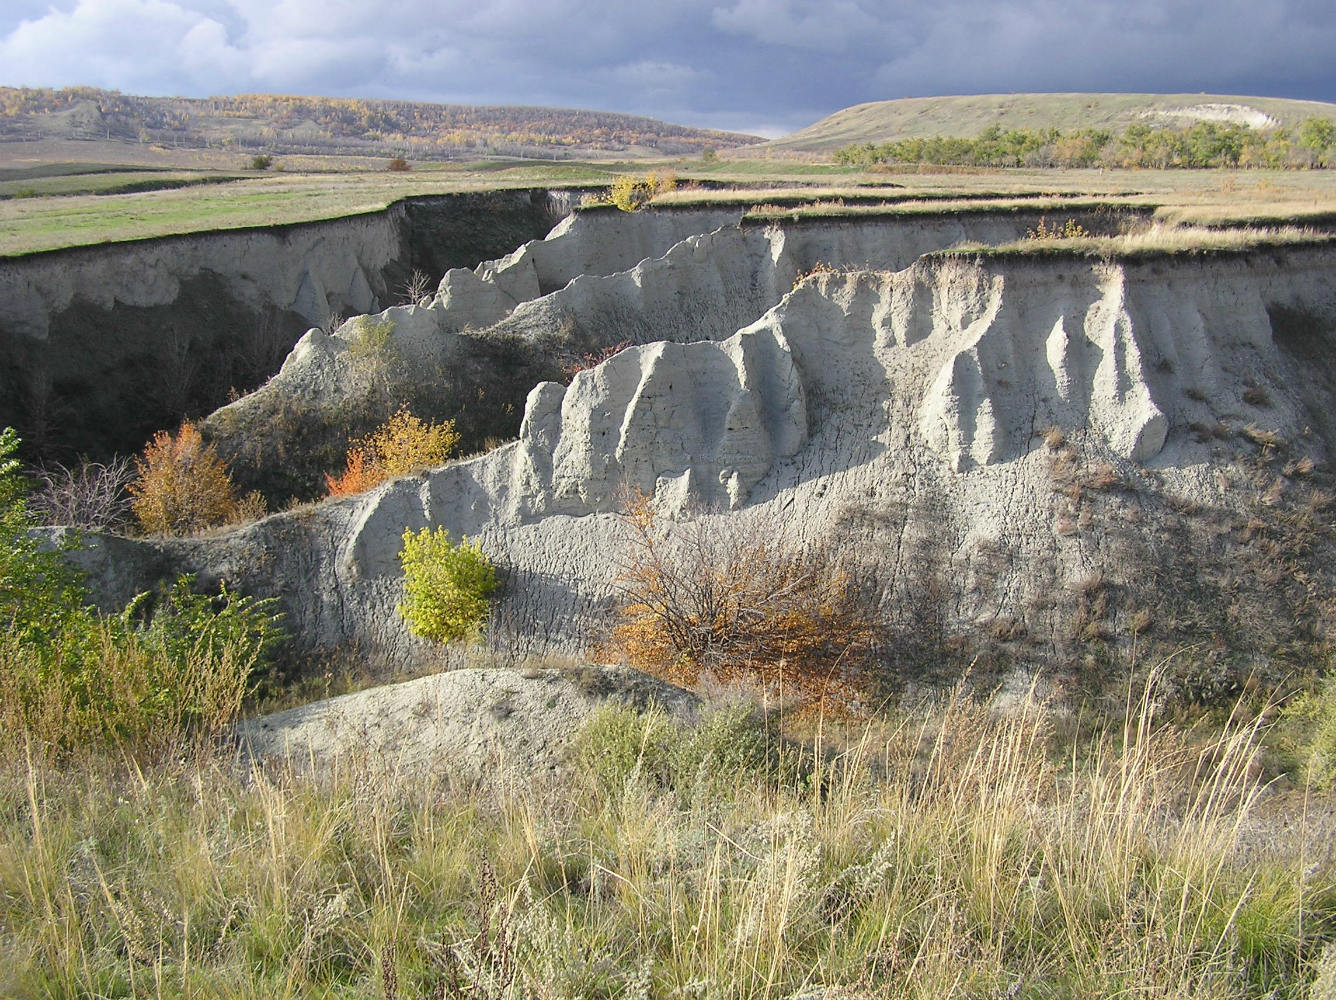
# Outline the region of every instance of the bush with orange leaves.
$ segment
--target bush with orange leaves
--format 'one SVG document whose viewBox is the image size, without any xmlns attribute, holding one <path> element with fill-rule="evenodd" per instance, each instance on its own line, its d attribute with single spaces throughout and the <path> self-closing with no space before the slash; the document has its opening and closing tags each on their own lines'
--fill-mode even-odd
<svg viewBox="0 0 1336 1000">
<path fill-rule="evenodd" d="M 668 532 L 645 495 L 634 492 L 625 499 L 623 512 L 629 531 L 629 547 L 619 582 L 623 599 L 606 650 L 642 670 L 681 684 L 694 685 L 704 678 L 753 685 L 791 700 L 836 709 L 866 697 L 876 631 L 874 610 L 858 594 L 846 572 L 826 565 L 817 555 L 794 555 L 776 533 L 719 516 L 696 516 Z"/>
<path fill-rule="evenodd" d="M 148 533 L 186 534 L 223 524 L 233 523 L 261 516 L 265 513 L 264 499 L 256 492 L 239 499 L 224 463 L 211 445 L 205 445 L 194 423 L 184 422 L 175 435 L 160 430 L 136 460 L 137 479 L 127 487 L 132 497 L 132 509 L 142 529 Z"/>
<path fill-rule="evenodd" d="M 354 442 L 347 453 L 345 469 L 338 477 L 325 474 L 330 497 L 361 494 L 390 479 L 443 463 L 448 459 L 459 439 L 453 420 L 438 424 L 415 417 L 406 406 L 401 408 L 374 432 Z"/>
</svg>

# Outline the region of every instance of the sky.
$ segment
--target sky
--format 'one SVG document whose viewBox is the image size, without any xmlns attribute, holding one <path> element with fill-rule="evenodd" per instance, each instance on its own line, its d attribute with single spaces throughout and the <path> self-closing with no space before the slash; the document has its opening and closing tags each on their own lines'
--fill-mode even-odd
<svg viewBox="0 0 1336 1000">
<path fill-rule="evenodd" d="M 1085 91 L 1231 94 L 1336 100 L 1336 5 L 1329 0 L 837 0 L 550 0 L 0 0 L 0 86 L 90 85 L 140 95 L 202 96 L 257 92 L 435 101 L 445 103 L 546 105 L 642 114 L 677 123 L 778 136 L 798 129 L 842 108 L 867 101 L 952 94 Z"/>
</svg>

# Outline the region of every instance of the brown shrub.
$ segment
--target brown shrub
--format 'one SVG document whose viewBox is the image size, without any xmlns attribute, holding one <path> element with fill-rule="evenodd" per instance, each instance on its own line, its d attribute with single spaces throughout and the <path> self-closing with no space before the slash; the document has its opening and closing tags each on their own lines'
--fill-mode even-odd
<svg viewBox="0 0 1336 1000">
<path fill-rule="evenodd" d="M 239 501 L 225 464 L 211 445 L 205 445 L 199 432 L 191 422 L 182 423 L 176 435 L 163 431 L 158 432 L 136 461 L 137 479 L 129 485 L 133 511 L 144 532 L 183 534 L 237 521 L 263 513 L 263 501 L 254 493 Z"/>
<path fill-rule="evenodd" d="M 873 621 L 846 573 L 813 556 L 794 555 L 765 530 L 739 528 L 735 522 L 700 516 L 685 524 L 678 536 L 665 538 L 648 497 L 636 492 L 627 497 L 623 510 L 631 536 L 620 582 L 622 601 L 607 649 L 639 669 L 682 684 L 696 684 L 705 677 L 724 682 L 744 682 L 797 700 L 836 708 L 860 699 L 862 674 L 874 641 Z"/>
</svg>

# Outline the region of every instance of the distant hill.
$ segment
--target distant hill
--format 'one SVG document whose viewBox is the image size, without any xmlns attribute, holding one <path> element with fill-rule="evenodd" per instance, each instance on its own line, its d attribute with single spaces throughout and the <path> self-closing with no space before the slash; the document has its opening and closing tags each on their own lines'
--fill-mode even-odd
<svg viewBox="0 0 1336 1000">
<path fill-rule="evenodd" d="M 267 95 L 243 95 L 202 99 L 141 97 L 86 87 L 53 89 L 0 87 L 0 142 L 58 139 L 112 140 L 186 148 L 215 148 L 257 153 L 384 156 L 431 160 L 513 155 L 553 158 L 598 156 L 697 155 L 707 149 L 724 150 L 764 141 L 757 137 L 674 125 L 643 117 L 597 111 L 532 107 L 492 107 L 358 99 Z"/>
<path fill-rule="evenodd" d="M 757 151 L 828 152 L 853 144 L 938 136 L 972 138 L 994 125 L 1003 129 L 1060 130 L 1099 129 L 1119 133 L 1131 125 L 1186 127 L 1201 121 L 1245 124 L 1257 128 L 1296 126 L 1307 118 L 1322 117 L 1336 119 L 1336 104 L 1312 101 L 1199 94 L 1014 94 L 910 98 L 861 104 L 841 110 L 799 131 L 757 147 Z"/>
</svg>

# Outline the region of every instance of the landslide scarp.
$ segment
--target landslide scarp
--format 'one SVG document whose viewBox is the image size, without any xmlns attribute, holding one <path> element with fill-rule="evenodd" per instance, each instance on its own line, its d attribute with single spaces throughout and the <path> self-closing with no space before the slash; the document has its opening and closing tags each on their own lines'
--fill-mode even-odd
<svg viewBox="0 0 1336 1000">
<path fill-rule="evenodd" d="M 1099 687 L 1121 672 L 1165 660 L 1184 696 L 1206 701 L 1280 678 L 1327 654 L 1332 555 L 1333 333 L 1336 323 L 1330 240 L 1310 235 L 1204 250 L 1170 244 L 1126 254 L 1104 236 L 1142 227 L 1146 207 L 1069 203 L 1056 218 L 1048 205 L 758 211 L 738 203 L 639 212 L 581 211 L 503 255 L 446 272 L 434 296 L 303 335 L 275 377 L 204 421 L 247 486 L 263 485 L 274 500 L 315 495 L 352 438 L 407 401 L 420 416 L 456 419 L 472 449 L 500 436 L 513 441 L 356 497 L 310 504 L 202 538 L 134 540 L 91 536 L 82 557 L 108 607 L 179 573 L 281 599 L 301 647 L 432 663 L 436 651 L 409 635 L 395 610 L 403 594 L 398 552 L 405 530 L 432 524 L 477 539 L 503 572 L 488 639 L 505 656 L 550 650 L 587 654 L 616 622 L 628 557 L 627 492 L 648 496 L 664 544 L 689 547 L 699 527 L 742 546 L 758 541 L 848 583 L 869 623 L 858 653 L 872 657 L 886 691 L 951 680 L 970 665 L 980 679 L 1040 670 L 1066 684 Z M 1080 237 L 1027 238 L 1065 220 Z"/>
<path fill-rule="evenodd" d="M 577 212 L 540 240 L 531 241 L 503 258 L 445 273 L 434 300 L 417 308 L 389 310 L 373 321 L 354 320 L 333 333 L 310 330 L 270 384 L 212 415 L 201 428 L 229 460 L 239 481 L 278 500 L 318 495 L 326 472 L 338 468 L 350 440 L 369 431 L 405 402 L 420 416 L 455 420 L 467 453 L 518 433 L 526 391 L 539 381 L 569 381 L 571 372 L 618 345 L 725 339 L 779 302 L 800 277 L 816 269 L 900 270 L 926 253 L 971 241 L 1007 243 L 1042 225 L 1048 209 L 1026 207 L 859 217 L 746 219 L 740 206 L 666 208 L 630 214 L 604 210 Z M 1144 209 L 1085 204 L 1071 214 L 1093 233 L 1111 232 Z M 374 332 L 376 351 L 365 349 Z"/>
<path fill-rule="evenodd" d="M 136 452 L 155 431 L 207 413 L 259 385 L 276 372 L 298 338 L 313 326 L 328 325 L 331 317 L 376 312 L 399 300 L 414 270 L 437 276 L 454 267 L 470 267 L 548 231 L 570 208 L 568 193 L 527 190 L 408 199 L 380 212 L 329 221 L 187 235 L 0 258 L 0 424 L 18 428 L 32 459 L 108 458 L 115 453 Z"/>
<path fill-rule="evenodd" d="M 213 538 L 150 543 L 157 572 L 189 571 L 282 598 L 304 643 L 324 647 L 355 642 L 402 659 L 429 654 L 394 614 L 401 590 L 397 553 L 403 531 L 433 524 L 478 540 L 506 574 L 490 627 L 491 641 L 512 652 L 585 649 L 611 619 L 626 542 L 624 489 L 648 494 L 670 539 L 703 522 L 808 555 L 847 574 L 875 610 L 880 669 L 903 683 L 948 676 L 972 662 L 980 672 L 1047 666 L 1067 683 L 1099 685 L 1126 668 L 1169 657 L 1185 697 L 1218 700 L 1248 683 L 1273 682 L 1327 650 L 1333 558 L 1331 457 L 1336 438 L 1334 250 L 1323 241 L 1223 252 L 1107 257 L 1078 253 L 931 252 L 961 239 L 1014 240 L 1017 217 L 937 220 L 858 219 L 712 228 L 677 239 L 665 219 L 653 223 L 667 247 L 636 263 L 614 254 L 544 294 L 572 265 L 540 274 L 547 241 L 443 281 L 436 301 L 362 321 L 394 324 L 387 337 L 414 379 L 527 377 L 568 350 L 642 340 L 568 379 L 538 383 L 513 415 L 518 439 L 465 461 L 395 481 L 363 496 L 304 507 Z M 368 371 L 353 323 L 331 335 L 309 332 L 267 389 L 212 416 L 213 426 L 269 397 L 345 401 Z M 544 267 L 601 237 L 597 214 L 553 234 L 568 246 Z M 468 330 L 470 309 L 496 309 L 503 274 L 516 279 L 491 326 Z M 120 561 L 89 554 L 95 570 L 115 579 Z M 508 368 L 481 352 L 517 344 Z M 638 216 L 606 217 L 612 225 L 637 226 Z"/>
</svg>

